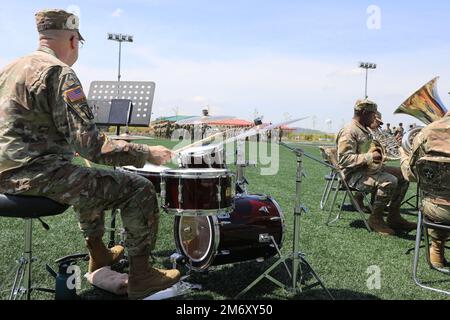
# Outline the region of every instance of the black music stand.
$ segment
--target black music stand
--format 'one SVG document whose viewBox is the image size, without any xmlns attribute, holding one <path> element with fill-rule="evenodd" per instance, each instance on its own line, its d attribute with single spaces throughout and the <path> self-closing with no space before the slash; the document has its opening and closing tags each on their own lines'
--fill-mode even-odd
<svg viewBox="0 0 450 320">
<path fill-rule="evenodd" d="M 304 288 L 309 289 L 320 285 L 322 288 L 333 301 L 334 298 L 325 286 L 306 259 L 304 253 L 300 252 L 299 248 L 300 226 L 300 220 L 302 213 L 307 212 L 307 210 L 301 203 L 300 199 L 302 178 L 304 174 L 302 171 L 302 157 L 306 156 L 311 159 L 319 162 L 325 165 L 325 163 L 308 155 L 301 149 L 293 148 L 282 142 L 279 143 L 296 154 L 297 160 L 296 187 L 296 198 L 294 212 L 294 225 L 293 248 L 292 253 L 283 256 L 273 236 L 270 237 L 279 255 L 279 259 L 254 281 L 238 294 L 235 298 L 239 298 L 247 292 L 263 279 L 266 278 L 283 289 L 295 292 L 302 292 L 302 284 L 306 281 L 306 277 L 310 274 L 316 279 L 316 282 Z M 281 264 L 283 263 L 289 276 L 292 281 L 292 288 L 284 284 L 271 276 L 270 273 Z M 292 274 L 286 263 L 287 259 L 292 259 Z"/>
<path fill-rule="evenodd" d="M 111 102 L 108 123 L 108 125 L 113 125 L 117 127 L 116 132 L 117 135 L 120 135 L 120 126 L 126 126 L 126 133 L 128 133 L 128 127 L 130 123 L 132 110 L 133 110 L 133 104 L 131 100 L 127 99 L 112 99 Z"/>
<path fill-rule="evenodd" d="M 126 125 L 136 127 L 147 127 L 150 125 L 155 87 L 155 82 L 135 81 L 120 82 L 114 81 L 93 81 L 90 86 L 88 97 L 89 104 L 93 110 L 94 116 L 94 120 L 97 125 L 105 126 L 116 125 L 117 120 L 123 122 L 125 115 L 116 109 L 120 102 L 116 102 L 118 105 L 113 105 L 113 101 L 118 101 L 130 100 L 133 106 L 130 110 L 128 117 L 128 124 L 124 124 L 120 123 L 119 125 Z M 113 117 L 121 115 L 120 120 Z"/>
</svg>

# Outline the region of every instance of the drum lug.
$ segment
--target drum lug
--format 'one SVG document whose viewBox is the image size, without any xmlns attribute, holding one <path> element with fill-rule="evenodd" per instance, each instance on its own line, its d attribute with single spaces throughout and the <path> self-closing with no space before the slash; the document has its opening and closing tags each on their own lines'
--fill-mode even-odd
<svg viewBox="0 0 450 320">
<path fill-rule="evenodd" d="M 161 203 L 165 203 L 166 191 L 165 186 L 165 182 L 161 182 L 160 185 L 161 193 L 160 191 Z"/>
<path fill-rule="evenodd" d="M 224 225 L 228 225 L 232 223 L 229 221 L 222 221 L 219 223 L 222 227 Z"/>
<path fill-rule="evenodd" d="M 230 219 L 230 214 L 228 213 L 222 213 L 218 215 L 218 218 L 221 219 Z"/>
<path fill-rule="evenodd" d="M 221 189 L 222 189 L 220 184 L 218 185 L 217 186 L 217 199 L 219 207 L 220 210 L 221 207 L 221 200 L 222 202 L 221 195 Z"/>
<path fill-rule="evenodd" d="M 179 181 L 178 188 L 178 200 L 180 207 L 183 202 L 183 199 L 182 194 L 183 186 Z"/>
<path fill-rule="evenodd" d="M 259 234 L 259 243 L 267 243 L 271 242 L 271 238 L 269 234 Z"/>
<path fill-rule="evenodd" d="M 230 251 L 228 250 L 223 250 L 219 252 L 218 255 L 230 255 Z"/>
<path fill-rule="evenodd" d="M 268 208 L 266 207 L 268 206 L 262 206 L 258 211 L 262 214 L 270 214 L 270 212 Z"/>
<path fill-rule="evenodd" d="M 280 221 L 283 219 L 280 217 L 271 217 L 270 220 L 273 221 Z"/>
</svg>

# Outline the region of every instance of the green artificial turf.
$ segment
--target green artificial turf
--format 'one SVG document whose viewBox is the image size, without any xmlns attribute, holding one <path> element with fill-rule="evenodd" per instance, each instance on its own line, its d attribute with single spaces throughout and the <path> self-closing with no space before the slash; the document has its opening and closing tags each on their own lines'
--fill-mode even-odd
<svg viewBox="0 0 450 320">
<path fill-rule="evenodd" d="M 303 166 L 307 176 L 303 178 L 301 189 L 301 202 L 309 209 L 308 213 L 301 216 L 299 248 L 313 268 L 336 299 L 446 299 L 446 296 L 421 289 L 414 284 L 411 276 L 413 254 L 406 255 L 405 251 L 414 245 L 415 231 L 410 234 L 393 237 L 383 237 L 375 233 L 368 233 L 356 212 L 344 212 L 341 219 L 330 227 L 325 225 L 327 214 L 320 209 L 319 203 L 325 183 L 324 178 L 329 169 L 304 157 Z M 85 251 L 83 237 L 78 228 L 75 212 L 71 208 L 61 215 L 44 219 L 52 228 L 46 232 L 38 222 L 34 222 L 33 246 L 34 254 L 39 260 L 34 265 L 33 276 L 38 286 L 53 287 L 54 281 L 44 268 L 46 262 L 55 269 L 54 259 L 71 254 Z M 249 192 L 269 194 L 278 202 L 283 210 L 286 222 L 286 230 L 282 251 L 284 255 L 293 251 L 293 216 L 295 200 L 296 155 L 284 148 L 280 148 L 280 167 L 277 175 L 271 176 L 264 176 L 260 174 L 263 165 L 247 169 L 246 175 L 249 182 Z M 182 299 L 231 299 L 267 269 L 277 258 L 272 258 L 261 263 L 253 261 L 211 268 L 208 272 L 191 274 L 190 281 L 202 285 L 203 290 L 185 295 Z M 18 219 L 0 218 L 0 280 L 0 284 L 7 284 L 10 278 L 7 273 L 11 265 L 21 252 L 23 244 L 23 221 Z M 318 287 L 299 293 L 292 293 L 278 287 L 265 278 L 242 298 L 249 299 L 327 299 L 325 293 Z M 168 258 L 175 250 L 173 235 L 173 216 L 162 214 L 158 240 L 155 252 L 156 266 L 171 267 Z M 419 275 L 429 283 L 450 289 L 449 277 L 428 269 L 422 254 Z M 95 289 L 82 278 L 82 288 L 77 292 L 86 299 L 122 299 Z M 381 277 L 380 288 L 368 288 L 369 271 L 371 266 L 379 268 Z M 289 280 L 285 268 L 279 266 L 272 275 L 282 281 Z M 320 156 L 317 146 L 304 146 L 305 151 L 319 158 Z M 35 292 L 33 299 L 52 299 L 52 294 Z M 157 140 L 153 140 L 150 144 L 161 144 L 172 147 L 176 142 Z M 416 214 L 412 211 L 406 216 L 408 220 L 416 221 Z M 87 262 L 79 262 L 83 275 L 87 270 Z M 409 195 L 413 194 L 416 185 L 411 185 Z M 313 280 L 305 274 L 307 285 Z M 4 290 L 1 294 L 2 300 L 7 297 Z M 81 165 L 85 162 L 78 158 L 77 162 Z"/>
</svg>

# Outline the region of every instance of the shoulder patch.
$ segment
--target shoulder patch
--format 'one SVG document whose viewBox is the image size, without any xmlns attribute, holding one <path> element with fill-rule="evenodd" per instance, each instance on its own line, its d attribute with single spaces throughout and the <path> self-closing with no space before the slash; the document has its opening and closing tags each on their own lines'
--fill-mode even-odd
<svg viewBox="0 0 450 320">
<path fill-rule="evenodd" d="M 65 95 L 67 100 L 71 102 L 78 102 L 84 100 L 86 100 L 86 98 L 82 89 L 81 86 L 77 86 L 73 88 L 65 91 L 64 94 Z"/>
</svg>

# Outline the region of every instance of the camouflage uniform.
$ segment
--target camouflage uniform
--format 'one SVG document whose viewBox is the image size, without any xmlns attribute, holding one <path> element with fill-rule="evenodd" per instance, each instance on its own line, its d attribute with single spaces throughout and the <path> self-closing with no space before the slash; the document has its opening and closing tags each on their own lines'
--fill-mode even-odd
<svg viewBox="0 0 450 320">
<path fill-rule="evenodd" d="M 370 150 L 372 144 L 373 138 L 369 130 L 363 126 L 356 120 L 352 120 L 352 122 L 346 126 L 339 132 L 336 140 L 338 156 L 338 164 L 344 175 L 346 180 L 351 187 L 363 192 L 376 192 L 375 200 L 372 206 L 386 207 L 391 200 L 390 207 L 398 209 L 409 187 L 409 183 L 403 177 L 400 168 L 384 166 L 376 172 L 370 172 L 369 167 L 373 162 L 372 153 Z M 376 104 L 373 111 L 376 112 Z"/>
<path fill-rule="evenodd" d="M 57 58 L 55 53 L 50 48 L 40 47 L 35 53 L 19 59 L 0 71 L 0 192 L 11 194 L 34 195 L 47 197 L 60 203 L 72 205 L 79 216 L 80 227 L 86 237 L 104 234 L 103 210 L 117 208 L 121 210 L 124 227 L 127 233 L 126 242 L 130 255 L 138 255 L 147 254 L 154 242 L 158 225 L 159 213 L 154 187 L 148 180 L 139 176 L 117 171 L 81 167 L 72 164 L 74 153 L 78 152 L 81 156 L 96 163 L 116 166 L 133 165 L 140 168 L 144 165 L 149 153 L 149 146 L 110 140 L 97 129 L 81 85 L 73 70 Z"/>
<path fill-rule="evenodd" d="M 412 147 L 411 156 L 402 153 L 401 166 L 404 175 L 411 181 L 415 181 L 418 176 L 420 179 L 420 186 L 423 193 L 422 203 L 424 214 L 428 216 L 434 222 L 440 224 L 450 225 L 450 111 L 440 120 L 434 122 L 426 127 L 415 137 Z M 438 162 L 438 175 L 430 175 L 426 172 L 419 172 L 417 164 L 422 160 Z M 430 230 L 430 234 L 433 238 L 441 240 L 447 240 L 450 235 L 449 233 L 436 230 Z"/>
</svg>

